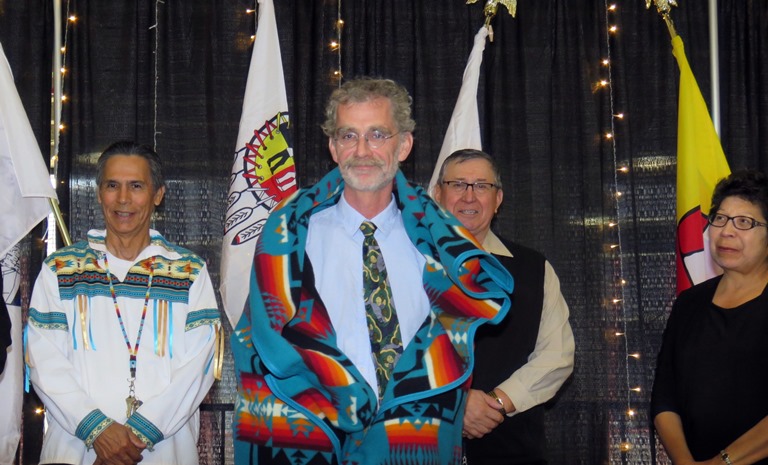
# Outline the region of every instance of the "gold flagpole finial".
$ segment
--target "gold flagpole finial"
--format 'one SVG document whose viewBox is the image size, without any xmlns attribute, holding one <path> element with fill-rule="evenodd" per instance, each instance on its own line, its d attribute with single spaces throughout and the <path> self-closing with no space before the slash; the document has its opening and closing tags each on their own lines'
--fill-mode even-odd
<svg viewBox="0 0 768 465">
<path fill-rule="evenodd" d="M 665 22 L 668 28 L 671 38 L 673 38 L 677 36 L 673 21 L 670 16 L 671 8 L 672 6 L 678 7 L 677 0 L 646 0 L 646 8 L 649 9 L 653 3 L 656 7 L 657 11 Z"/>
<path fill-rule="evenodd" d="M 497 12 L 499 4 L 504 5 L 512 17 L 516 16 L 517 0 L 487 0 L 484 7 L 485 25 L 488 30 L 488 36 L 491 42 L 493 42 L 493 30 L 490 23 L 495 16 Z M 467 0 L 465 4 L 474 4 L 479 0 Z"/>
</svg>

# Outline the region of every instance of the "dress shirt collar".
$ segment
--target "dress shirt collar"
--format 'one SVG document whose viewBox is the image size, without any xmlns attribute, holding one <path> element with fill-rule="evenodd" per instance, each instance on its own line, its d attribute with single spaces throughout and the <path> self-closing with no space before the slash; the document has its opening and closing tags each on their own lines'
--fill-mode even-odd
<svg viewBox="0 0 768 465">
<path fill-rule="evenodd" d="M 377 233 L 385 236 L 389 234 L 396 225 L 399 218 L 400 213 L 396 203 L 394 195 L 392 195 L 390 202 L 385 209 L 373 218 L 368 220 L 348 203 L 343 194 L 335 207 L 343 225 L 343 229 L 351 236 L 359 233 L 362 238 L 362 233 L 359 228 L 363 221 L 370 221 L 376 225 Z"/>
<path fill-rule="evenodd" d="M 509 257 L 512 258 L 513 256 L 511 252 L 503 243 L 493 232 L 489 230 L 482 245 L 483 249 L 488 252 L 492 254 Z"/>
</svg>

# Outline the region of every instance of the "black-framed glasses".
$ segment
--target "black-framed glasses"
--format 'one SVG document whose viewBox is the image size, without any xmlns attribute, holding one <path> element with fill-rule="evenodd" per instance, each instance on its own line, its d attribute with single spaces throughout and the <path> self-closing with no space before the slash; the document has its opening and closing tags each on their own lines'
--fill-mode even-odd
<svg viewBox="0 0 768 465">
<path fill-rule="evenodd" d="M 709 224 L 715 227 L 722 228 L 730 221 L 731 221 L 736 229 L 741 230 L 750 230 L 757 226 L 768 226 L 768 224 L 760 222 L 750 217 L 744 216 L 737 216 L 731 217 L 720 213 L 709 216 L 708 220 Z"/>
<path fill-rule="evenodd" d="M 400 133 L 388 134 L 380 130 L 369 130 L 362 135 L 370 148 L 375 149 L 380 148 L 387 143 L 387 141 Z M 361 136 L 356 132 L 352 130 L 344 130 L 342 129 L 337 131 L 334 140 L 343 148 L 353 148 L 357 146 Z"/>
<path fill-rule="evenodd" d="M 471 186 L 475 194 L 485 194 L 491 192 L 495 188 L 499 188 L 494 183 L 484 182 L 477 182 L 473 183 L 458 180 L 442 181 L 442 183 L 448 186 L 450 190 L 457 194 L 463 194 Z"/>
</svg>

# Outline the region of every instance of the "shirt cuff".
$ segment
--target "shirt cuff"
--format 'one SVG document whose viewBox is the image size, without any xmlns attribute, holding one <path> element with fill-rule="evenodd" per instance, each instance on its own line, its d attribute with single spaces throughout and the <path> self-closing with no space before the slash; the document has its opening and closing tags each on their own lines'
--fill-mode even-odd
<svg viewBox="0 0 768 465">
<path fill-rule="evenodd" d="M 146 418 L 139 413 L 137 412 L 127 419 L 126 426 L 129 428 L 146 444 L 149 451 L 153 451 L 154 445 L 163 440 L 164 436 L 160 430 Z"/>
<path fill-rule="evenodd" d="M 75 433 L 78 438 L 84 441 L 86 446 L 89 450 L 93 447 L 93 443 L 99 435 L 107 429 L 114 421 L 101 412 L 99 409 L 95 409 L 88 414 L 79 424 Z"/>
<path fill-rule="evenodd" d="M 515 411 L 507 414 L 508 417 L 510 417 L 523 412 L 537 405 L 535 400 L 528 392 L 523 384 L 513 377 L 506 380 L 497 387 L 506 394 L 510 399 L 515 407 Z"/>
</svg>

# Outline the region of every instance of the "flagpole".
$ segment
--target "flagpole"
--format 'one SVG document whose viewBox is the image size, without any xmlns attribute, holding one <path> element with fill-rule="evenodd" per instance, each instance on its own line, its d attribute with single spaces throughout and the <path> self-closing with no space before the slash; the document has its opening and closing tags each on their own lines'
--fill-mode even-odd
<svg viewBox="0 0 768 465">
<path fill-rule="evenodd" d="M 61 0 L 53 0 L 54 33 L 53 48 L 52 52 L 53 60 L 52 78 L 53 80 L 53 100 L 52 105 L 53 121 L 51 129 L 51 156 L 50 167 L 53 181 L 57 180 L 57 161 L 59 150 L 59 130 L 61 122 L 62 94 L 62 54 L 61 50 L 62 46 L 62 11 Z M 65 246 L 71 245 L 71 238 L 69 232 L 62 215 L 59 204 L 57 199 L 49 198 L 49 203 L 54 217 L 54 221 L 61 234 L 62 241 Z M 53 185 L 55 190 L 57 185 Z"/>
<path fill-rule="evenodd" d="M 711 82 L 711 93 L 712 119 L 716 132 L 719 137 L 720 131 L 720 103 L 719 70 L 719 42 L 717 0 L 708 0 L 710 43 Z"/>
<path fill-rule="evenodd" d="M 59 204 L 57 200 L 49 197 L 49 203 L 52 211 L 55 218 L 55 221 L 61 234 L 63 244 L 67 246 L 71 245 L 72 241 L 62 215 Z"/>
</svg>

